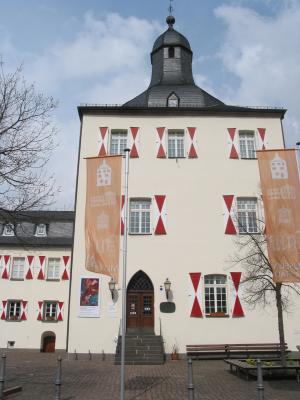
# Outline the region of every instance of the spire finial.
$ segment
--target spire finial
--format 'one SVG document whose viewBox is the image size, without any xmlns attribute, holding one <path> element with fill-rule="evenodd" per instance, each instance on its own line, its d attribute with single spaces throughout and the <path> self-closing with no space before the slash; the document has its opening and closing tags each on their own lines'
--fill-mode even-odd
<svg viewBox="0 0 300 400">
<path fill-rule="evenodd" d="M 175 19 L 173 15 L 172 14 L 174 10 L 174 7 L 173 9 L 172 4 L 173 0 L 169 0 L 170 2 L 170 4 L 168 10 L 169 11 L 169 15 L 166 19 L 167 24 L 169 25 L 169 29 L 173 29 L 173 26 L 175 22 Z"/>
</svg>

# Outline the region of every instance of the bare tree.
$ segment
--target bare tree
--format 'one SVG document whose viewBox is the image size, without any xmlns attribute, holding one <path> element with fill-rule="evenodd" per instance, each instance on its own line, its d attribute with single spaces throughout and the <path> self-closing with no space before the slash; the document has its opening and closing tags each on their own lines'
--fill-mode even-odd
<svg viewBox="0 0 300 400">
<path fill-rule="evenodd" d="M 258 306 L 266 307 L 276 304 L 277 310 L 278 328 L 281 356 L 281 361 L 284 366 L 286 365 L 286 356 L 283 312 L 288 310 L 292 302 L 292 293 L 300 294 L 300 290 L 298 284 L 278 283 L 273 282 L 273 276 L 272 267 L 268 257 L 267 250 L 266 236 L 263 230 L 257 234 L 248 233 L 237 236 L 235 240 L 236 250 L 235 254 L 230 259 L 230 263 L 240 266 L 244 270 L 241 283 L 244 288 L 243 299 L 246 303 L 254 308 Z M 257 225 L 262 225 L 261 222 Z"/>
<path fill-rule="evenodd" d="M 57 105 L 52 97 L 48 97 L 36 92 L 34 85 L 28 85 L 23 78 L 21 66 L 12 73 L 5 72 L 1 58 L 0 59 L 0 211 L 5 211 L 10 213 L 31 209 L 40 209 L 53 203 L 55 193 L 53 175 L 47 171 L 47 163 L 55 146 L 54 139 L 56 132 L 51 120 L 51 116 Z"/>
</svg>

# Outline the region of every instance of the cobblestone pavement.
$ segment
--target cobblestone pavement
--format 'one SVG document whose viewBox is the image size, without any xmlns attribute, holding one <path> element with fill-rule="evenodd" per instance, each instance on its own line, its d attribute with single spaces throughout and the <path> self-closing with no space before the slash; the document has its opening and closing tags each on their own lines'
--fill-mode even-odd
<svg viewBox="0 0 300 400">
<path fill-rule="evenodd" d="M 62 400 L 119 400 L 119 379 L 120 367 L 115 365 L 109 360 L 102 361 L 102 356 L 94 356 L 90 362 L 87 355 L 79 355 L 78 361 L 74 360 L 74 356 L 62 353 L 63 360 L 62 365 Z M 55 398 L 54 378 L 58 354 L 46 354 L 30 351 L 13 350 L 7 352 L 7 376 L 6 387 L 22 385 L 23 389 L 21 393 L 9 396 L 9 400 L 51 400 Z M 169 361 L 163 366 L 126 366 L 126 400 L 182 400 L 187 399 L 187 364 L 185 360 Z M 195 389 L 195 400 L 256 400 L 256 384 L 254 380 L 247 381 L 230 374 L 228 366 L 222 361 L 194 361 L 193 366 Z M 293 400 L 300 399 L 300 386 L 294 377 L 290 379 L 265 381 L 265 400 Z"/>
</svg>

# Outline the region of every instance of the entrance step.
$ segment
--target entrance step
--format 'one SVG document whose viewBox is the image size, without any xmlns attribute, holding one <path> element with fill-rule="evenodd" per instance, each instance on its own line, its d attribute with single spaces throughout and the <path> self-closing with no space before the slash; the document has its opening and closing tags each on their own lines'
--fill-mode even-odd
<svg viewBox="0 0 300 400">
<path fill-rule="evenodd" d="M 134 334 L 131 332 L 125 336 L 125 364 L 130 365 L 154 365 L 163 364 L 165 360 L 165 356 L 162 337 L 150 333 Z M 121 364 L 121 342 L 122 338 L 119 335 L 116 349 L 115 360 L 115 364 Z"/>
</svg>

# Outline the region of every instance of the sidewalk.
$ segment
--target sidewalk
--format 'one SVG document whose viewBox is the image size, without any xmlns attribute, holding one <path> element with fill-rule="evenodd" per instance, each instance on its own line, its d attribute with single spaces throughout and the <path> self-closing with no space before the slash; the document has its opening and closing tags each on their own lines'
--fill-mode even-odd
<svg viewBox="0 0 300 400">
<path fill-rule="evenodd" d="M 62 400 L 119 400 L 119 379 L 120 367 L 113 365 L 113 361 L 102 361 L 101 355 L 93 356 L 92 360 L 88 361 L 88 355 L 79 355 L 78 361 L 74 360 L 74 355 L 70 355 L 69 360 L 67 353 L 61 353 L 63 358 L 62 367 Z M 187 399 L 187 364 L 185 360 L 169 361 L 164 365 L 158 366 L 126 366 L 126 400 L 182 400 Z M 7 374 L 6 387 L 18 385 L 23 385 L 23 392 L 8 397 L 9 400 L 53 400 L 55 391 L 54 378 L 58 354 L 45 354 L 34 351 L 11 350 L 7 352 Z M 195 400 L 256 400 L 256 382 L 241 379 L 229 373 L 228 366 L 222 361 L 194 361 L 193 365 L 195 390 Z M 296 379 L 265 381 L 265 400 L 294 400 L 300 398 L 300 386 Z"/>
</svg>

